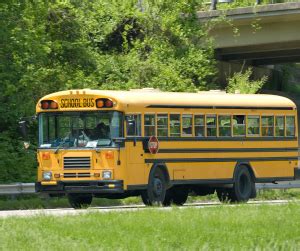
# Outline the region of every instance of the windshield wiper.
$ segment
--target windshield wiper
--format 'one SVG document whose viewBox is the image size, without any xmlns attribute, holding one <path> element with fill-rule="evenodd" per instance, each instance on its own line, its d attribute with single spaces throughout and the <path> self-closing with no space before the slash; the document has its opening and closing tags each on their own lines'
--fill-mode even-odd
<svg viewBox="0 0 300 251">
<path fill-rule="evenodd" d="M 67 141 L 66 140 L 68 139 L 65 138 L 57 147 L 54 152 L 56 154 L 57 154 L 60 148 L 64 146 Z"/>
</svg>

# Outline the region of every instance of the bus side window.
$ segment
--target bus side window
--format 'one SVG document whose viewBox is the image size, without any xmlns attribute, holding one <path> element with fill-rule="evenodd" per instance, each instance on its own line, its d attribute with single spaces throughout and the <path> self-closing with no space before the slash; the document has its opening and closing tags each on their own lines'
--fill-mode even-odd
<svg viewBox="0 0 300 251">
<path fill-rule="evenodd" d="M 157 136 L 163 137 L 167 137 L 168 135 L 168 114 L 158 114 L 157 117 Z"/>
<path fill-rule="evenodd" d="M 260 134 L 260 118 L 261 117 L 257 116 L 252 115 L 254 116 L 249 115 L 247 119 L 248 119 L 247 124 L 247 134 L 250 136 L 259 136 Z"/>
<path fill-rule="evenodd" d="M 275 116 L 275 136 L 283 137 L 284 136 L 285 124 L 285 120 L 284 116 Z"/>
<path fill-rule="evenodd" d="M 290 137 L 295 136 L 295 117 L 293 116 L 286 116 L 286 136 Z"/>
<path fill-rule="evenodd" d="M 127 136 L 141 136 L 141 115 L 126 115 L 126 122 Z"/>
<path fill-rule="evenodd" d="M 226 137 L 231 136 L 231 116 L 229 115 L 220 115 L 218 116 L 219 130 L 219 136 L 223 136 Z"/>
<path fill-rule="evenodd" d="M 206 118 L 207 134 L 208 137 L 215 137 L 217 136 L 216 123 L 216 115 L 207 115 Z"/>
<path fill-rule="evenodd" d="M 183 114 L 182 117 L 182 136 L 192 136 L 192 131 L 193 119 L 191 114 Z"/>
<path fill-rule="evenodd" d="M 144 117 L 144 135 L 147 136 L 155 136 L 156 134 L 155 116 L 155 114 L 145 114 Z"/>
<path fill-rule="evenodd" d="M 180 137 L 180 114 L 170 114 L 170 136 L 173 137 Z"/>
<path fill-rule="evenodd" d="M 245 115 L 235 115 L 234 114 L 232 123 L 233 125 L 233 135 L 236 136 L 245 136 L 246 134 L 245 119 Z"/>
<path fill-rule="evenodd" d="M 204 115 L 195 115 L 194 117 L 195 123 L 194 121 L 195 136 L 198 137 L 204 137 L 205 135 L 205 129 L 204 131 L 205 126 L 204 119 Z"/>
<path fill-rule="evenodd" d="M 274 117 L 272 116 L 262 116 L 261 122 L 262 126 L 261 125 L 262 131 L 262 136 L 274 136 Z"/>
</svg>

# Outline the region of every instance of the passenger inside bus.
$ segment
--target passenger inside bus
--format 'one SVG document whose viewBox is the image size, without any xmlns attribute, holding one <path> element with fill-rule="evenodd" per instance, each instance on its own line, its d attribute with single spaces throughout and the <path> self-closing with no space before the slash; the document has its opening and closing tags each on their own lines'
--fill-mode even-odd
<svg viewBox="0 0 300 251">
<path fill-rule="evenodd" d="M 90 138 L 93 140 L 95 140 L 105 138 L 110 138 L 110 130 L 109 126 L 105 125 L 103 122 L 99 122 L 101 123 L 98 123 L 96 127 L 94 129 Z"/>
</svg>

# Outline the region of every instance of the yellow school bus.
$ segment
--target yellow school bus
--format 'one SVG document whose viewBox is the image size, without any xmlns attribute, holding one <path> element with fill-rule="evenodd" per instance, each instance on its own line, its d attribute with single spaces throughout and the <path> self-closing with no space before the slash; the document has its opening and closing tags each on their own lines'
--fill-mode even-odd
<svg viewBox="0 0 300 251">
<path fill-rule="evenodd" d="M 186 202 L 189 194 L 204 195 L 216 192 L 221 201 L 244 202 L 255 197 L 255 183 L 263 183 L 298 179 L 300 175 L 298 167 L 298 137 L 296 104 L 284 97 L 272 95 L 266 95 L 199 93 L 179 93 L 150 90 L 113 91 L 83 89 L 57 92 L 39 99 L 36 108 L 39 124 L 39 145 L 37 155 L 39 164 L 36 191 L 54 196 L 67 195 L 71 204 L 74 208 L 90 204 L 93 197 L 116 198 L 124 198 L 130 196 L 141 196 L 146 205 L 160 204 L 168 206 L 172 203 L 180 205 Z"/>
</svg>

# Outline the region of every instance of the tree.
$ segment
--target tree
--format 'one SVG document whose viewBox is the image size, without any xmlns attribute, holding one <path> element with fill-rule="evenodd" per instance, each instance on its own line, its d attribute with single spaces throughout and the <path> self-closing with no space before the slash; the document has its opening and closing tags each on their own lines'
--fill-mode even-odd
<svg viewBox="0 0 300 251">
<path fill-rule="evenodd" d="M 35 112 L 35 105 L 39 98 L 49 93 L 61 90 L 75 88 L 122 89 L 152 87 L 170 91 L 189 91 L 206 90 L 215 87 L 213 81 L 216 70 L 212 45 L 207 37 L 206 27 L 198 23 L 196 12 L 203 4 L 202 0 L 156 1 L 143 1 L 143 8 L 137 7 L 137 1 L 110 0 L 54 1 L 31 0 L 17 1 L 13 0 L 1 3 L 0 8 L 0 43 L 1 47 L 0 60 L 0 121 L 0 154 L 1 182 L 34 180 L 36 163 L 33 151 L 29 152 L 24 151 L 18 131 L 18 121 L 21 116 L 32 116 Z M 30 137 L 35 145 L 36 128 L 32 127 Z"/>
</svg>

